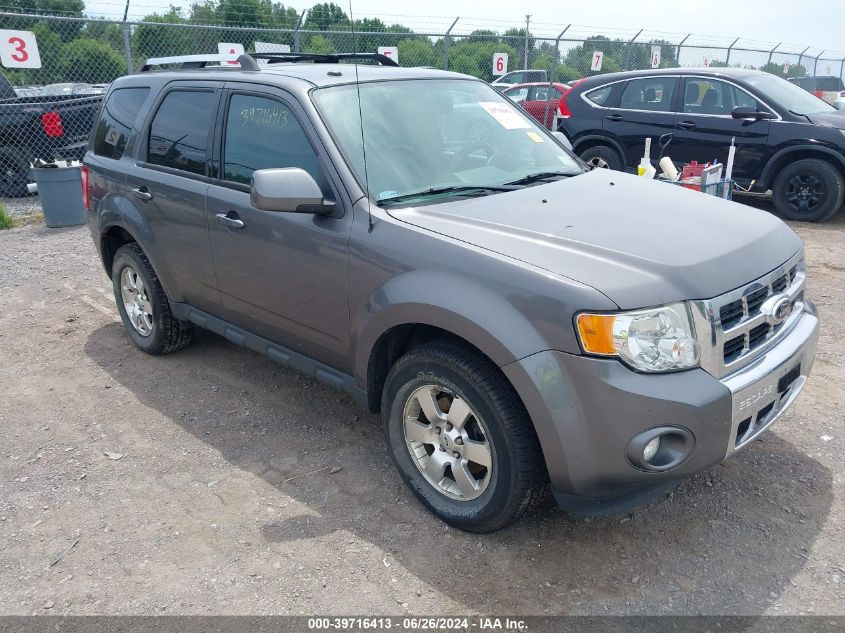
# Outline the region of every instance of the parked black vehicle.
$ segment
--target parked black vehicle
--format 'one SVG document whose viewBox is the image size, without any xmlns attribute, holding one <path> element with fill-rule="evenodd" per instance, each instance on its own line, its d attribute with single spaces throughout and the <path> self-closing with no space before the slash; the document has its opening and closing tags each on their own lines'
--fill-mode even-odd
<svg viewBox="0 0 845 633">
<path fill-rule="evenodd" d="M 30 163 L 37 158 L 47 161 L 62 159 L 80 160 L 84 154 L 91 129 L 102 102 L 103 94 L 90 94 L 82 95 L 72 93 L 57 95 L 19 96 L 4 76 L 0 73 L 0 197 L 21 197 L 27 195 L 27 182 Z"/>
<path fill-rule="evenodd" d="M 669 153 L 676 164 L 718 160 L 725 164 L 731 142 L 735 137 L 737 148 L 733 177 L 739 185 L 761 194 L 771 189 L 776 209 L 791 220 L 820 221 L 830 218 L 842 207 L 845 187 L 845 114 L 794 84 L 768 73 L 744 69 L 666 69 L 601 75 L 580 81 L 562 100 L 560 130 L 569 137 L 577 154 L 591 166 L 634 170 L 644 152 L 644 139 L 673 134 Z"/>
</svg>

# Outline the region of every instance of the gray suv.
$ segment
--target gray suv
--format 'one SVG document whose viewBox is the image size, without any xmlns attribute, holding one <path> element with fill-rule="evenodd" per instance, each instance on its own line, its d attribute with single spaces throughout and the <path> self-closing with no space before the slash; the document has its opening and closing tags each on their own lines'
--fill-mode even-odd
<svg viewBox="0 0 845 633">
<path fill-rule="evenodd" d="M 403 480 L 426 507 L 448 524 L 477 533 L 504 528 L 538 502 L 549 488 L 566 511 L 591 514 L 617 512 L 644 503 L 690 475 L 719 463 L 750 443 L 792 403 L 803 386 L 814 362 L 818 324 L 814 305 L 804 296 L 805 268 L 802 242 L 782 221 L 760 211 L 687 190 L 605 170 L 589 171 L 556 137 L 483 81 L 444 71 L 346 63 L 337 56 L 264 55 L 266 64 L 242 55 L 239 68 L 210 67 L 193 59 L 172 69 L 145 71 L 116 80 L 110 87 L 83 163 L 88 221 L 130 339 L 147 354 L 164 354 L 185 347 L 197 325 L 349 393 L 372 412 L 381 412 L 388 450 Z"/>
</svg>

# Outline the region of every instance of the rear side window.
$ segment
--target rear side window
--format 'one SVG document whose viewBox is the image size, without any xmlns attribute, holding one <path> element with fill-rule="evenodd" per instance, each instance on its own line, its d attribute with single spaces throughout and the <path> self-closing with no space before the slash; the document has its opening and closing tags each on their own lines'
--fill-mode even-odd
<svg viewBox="0 0 845 633">
<path fill-rule="evenodd" d="M 585 94 L 585 97 L 594 104 L 601 106 L 605 105 L 612 91 L 612 85 L 608 85 L 591 91 Z"/>
<path fill-rule="evenodd" d="M 668 112 L 672 111 L 671 104 L 676 81 L 674 77 L 655 77 L 653 78 L 634 79 L 628 82 L 621 96 L 621 108 L 625 109 Z"/>
<path fill-rule="evenodd" d="M 146 87 L 116 89 L 112 92 L 103 106 L 100 117 L 95 130 L 93 149 L 94 153 L 100 156 L 113 159 L 120 159 L 123 155 L 127 143 L 131 135 L 137 116 L 150 93 L 150 89 Z"/>
<path fill-rule="evenodd" d="M 152 121 L 150 132 L 148 155 L 149 163 L 205 176 L 206 157 L 210 130 L 213 126 L 215 95 L 214 91 L 174 90 L 166 95 Z"/>
<path fill-rule="evenodd" d="M 283 102 L 264 97 L 244 94 L 233 94 L 229 105 L 223 153 L 223 180 L 249 185 L 253 172 L 260 169 L 297 167 L 305 170 L 323 187 L 325 182 L 316 153 L 295 116 Z"/>
</svg>

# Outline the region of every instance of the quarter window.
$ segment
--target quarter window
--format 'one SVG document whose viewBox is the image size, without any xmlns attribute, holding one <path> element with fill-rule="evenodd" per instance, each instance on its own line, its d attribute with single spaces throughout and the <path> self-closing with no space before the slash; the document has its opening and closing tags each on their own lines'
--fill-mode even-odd
<svg viewBox="0 0 845 633">
<path fill-rule="evenodd" d="M 151 89 L 144 87 L 128 88 L 114 90 L 109 96 L 103 107 L 94 135 L 93 151 L 97 155 L 113 159 L 120 159 L 123 155 L 127 143 L 132 132 L 138 114 L 149 94 Z"/>
<path fill-rule="evenodd" d="M 148 155 L 149 163 L 205 176 L 205 171 L 209 132 L 213 126 L 213 121 L 215 94 L 211 91 L 202 91 L 174 90 L 167 94 L 161 104 L 151 124 Z"/>
<path fill-rule="evenodd" d="M 605 105 L 612 91 L 613 85 L 609 85 L 591 91 L 585 94 L 586 98 L 596 105 L 603 106 Z"/>
<path fill-rule="evenodd" d="M 304 169 L 319 183 L 323 184 L 325 180 L 316 154 L 298 120 L 283 101 L 252 95 L 234 94 L 230 100 L 227 119 L 223 155 L 223 178 L 230 182 L 249 184 L 253 172 L 260 169 L 296 167 Z"/>
<path fill-rule="evenodd" d="M 676 81 L 674 77 L 654 77 L 650 78 L 634 79 L 628 82 L 622 94 L 620 107 L 623 109 L 672 112 L 672 99 Z"/>
</svg>

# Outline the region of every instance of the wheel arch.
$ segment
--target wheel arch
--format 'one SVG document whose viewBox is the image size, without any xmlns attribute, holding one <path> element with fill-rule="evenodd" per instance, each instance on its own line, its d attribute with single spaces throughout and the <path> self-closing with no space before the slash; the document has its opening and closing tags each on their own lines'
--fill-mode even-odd
<svg viewBox="0 0 845 633">
<path fill-rule="evenodd" d="M 626 155 L 622 147 L 618 142 L 611 138 L 606 136 L 594 134 L 588 134 L 573 141 L 573 151 L 580 156 L 582 152 L 590 148 L 598 146 L 605 146 L 610 148 L 617 152 L 621 158 L 623 166 L 627 164 Z"/>
<path fill-rule="evenodd" d="M 839 152 L 827 147 L 815 145 L 804 144 L 784 148 L 775 153 L 765 166 L 760 178 L 760 185 L 766 189 L 772 188 L 775 179 L 782 169 L 791 163 L 800 160 L 813 158 L 823 160 L 829 163 L 845 176 L 845 157 Z"/>
</svg>

